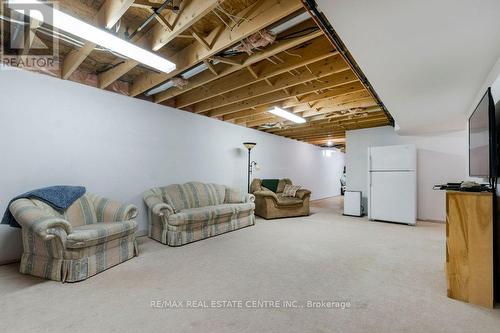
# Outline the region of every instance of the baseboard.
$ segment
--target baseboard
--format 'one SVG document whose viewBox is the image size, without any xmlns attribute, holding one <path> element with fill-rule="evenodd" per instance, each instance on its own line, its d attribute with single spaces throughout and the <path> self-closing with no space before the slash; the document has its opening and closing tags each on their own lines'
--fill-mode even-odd
<svg viewBox="0 0 500 333">
<path fill-rule="evenodd" d="M 446 221 L 438 220 L 425 219 L 423 220 L 418 219 L 418 221 L 425 222 L 437 223 L 444 224 L 446 223 Z"/>
</svg>

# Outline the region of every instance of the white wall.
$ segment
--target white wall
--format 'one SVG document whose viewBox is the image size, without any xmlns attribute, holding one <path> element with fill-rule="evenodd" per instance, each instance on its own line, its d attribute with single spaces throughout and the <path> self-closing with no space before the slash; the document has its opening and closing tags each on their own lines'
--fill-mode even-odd
<svg viewBox="0 0 500 333">
<path fill-rule="evenodd" d="M 500 100 L 500 56 L 494 65 L 491 69 L 483 83 L 481 87 L 477 92 L 472 104 L 469 108 L 464 118 L 466 120 L 468 119 L 484 95 L 488 87 L 492 87 L 492 93 L 495 103 L 498 103 Z"/>
<path fill-rule="evenodd" d="M 4 211 L 10 198 L 34 188 L 58 184 L 84 185 L 91 192 L 137 205 L 141 212 L 138 219 L 141 232 L 148 228 L 142 200 L 142 192 L 151 187 L 196 180 L 236 186 L 246 191 L 247 153 L 241 142 L 254 140 L 258 145 L 252 150 L 252 158 L 260 164 L 262 169 L 255 176 L 260 178 L 289 177 L 296 183 L 312 190 L 312 200 L 340 194 L 339 181 L 344 163 L 344 154 L 337 151 L 328 158 L 318 147 L 167 107 L 78 84 L 24 71 L 9 70 L 0 72 L 0 90 L 2 94 L 0 142 L 2 161 L 0 176 L 0 211 Z"/>
<path fill-rule="evenodd" d="M 467 150 L 463 148 L 467 146 L 467 131 L 452 132 L 438 135 L 406 136 L 398 135 L 391 126 L 348 131 L 346 137 L 346 165 L 347 189 L 362 191 L 366 207 L 368 155 L 366 150 L 370 146 L 380 146 L 402 144 L 415 144 L 417 148 L 417 164 L 418 218 L 422 220 L 429 220 L 444 221 L 446 216 L 445 209 L 445 192 L 432 190 L 433 185 L 462 180 L 466 178 Z"/>
</svg>

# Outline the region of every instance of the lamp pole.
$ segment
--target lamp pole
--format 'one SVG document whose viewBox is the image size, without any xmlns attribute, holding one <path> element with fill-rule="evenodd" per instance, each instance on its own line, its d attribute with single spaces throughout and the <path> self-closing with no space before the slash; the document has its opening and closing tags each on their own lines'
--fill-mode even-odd
<svg viewBox="0 0 500 333">
<path fill-rule="evenodd" d="M 248 149 L 248 178 L 247 182 L 248 188 L 248 193 L 250 193 L 250 179 L 252 170 L 251 169 L 251 149 Z"/>
<path fill-rule="evenodd" d="M 248 193 L 250 193 L 250 179 L 252 171 L 251 158 L 251 150 L 254 146 L 255 148 L 256 143 L 252 142 L 244 142 L 243 144 L 248 150 L 248 160 L 247 183 Z"/>
</svg>

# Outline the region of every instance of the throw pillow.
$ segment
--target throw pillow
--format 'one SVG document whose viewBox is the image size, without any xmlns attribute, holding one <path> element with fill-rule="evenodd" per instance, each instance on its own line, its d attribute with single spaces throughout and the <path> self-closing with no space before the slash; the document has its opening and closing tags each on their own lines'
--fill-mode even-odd
<svg viewBox="0 0 500 333">
<path fill-rule="evenodd" d="M 243 201 L 243 197 L 241 192 L 239 188 L 234 188 L 226 187 L 225 192 L 225 203 L 242 203 Z"/>
<path fill-rule="evenodd" d="M 285 197 L 295 197 L 296 193 L 301 187 L 300 185 L 285 185 L 283 193 L 284 198 Z"/>
</svg>

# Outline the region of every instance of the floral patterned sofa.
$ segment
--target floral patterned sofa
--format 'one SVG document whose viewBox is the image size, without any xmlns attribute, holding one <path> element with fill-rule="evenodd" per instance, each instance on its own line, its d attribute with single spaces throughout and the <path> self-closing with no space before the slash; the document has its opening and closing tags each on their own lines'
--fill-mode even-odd
<svg viewBox="0 0 500 333">
<path fill-rule="evenodd" d="M 148 210 L 149 230 L 149 237 L 169 246 L 179 246 L 255 224 L 254 209 L 254 195 L 243 193 L 238 189 L 215 184 L 208 184 L 197 182 L 190 182 L 183 184 L 176 184 L 163 187 L 156 187 L 144 192 L 144 200 Z"/>
</svg>

